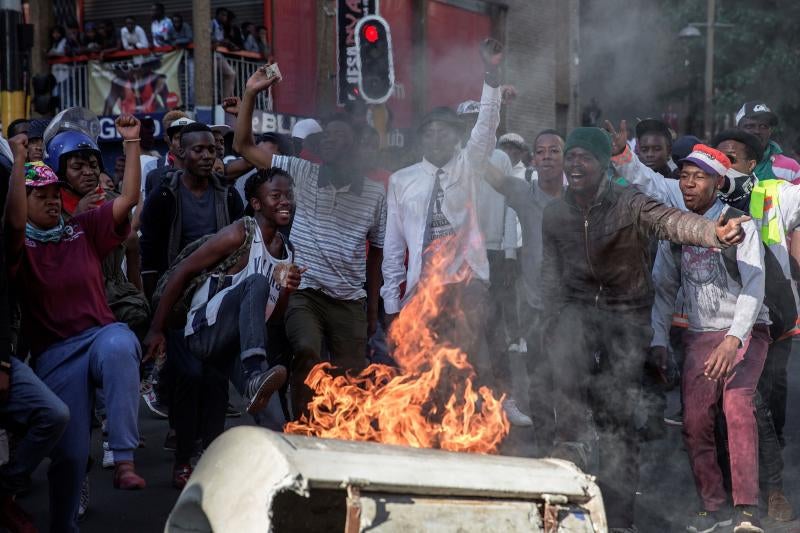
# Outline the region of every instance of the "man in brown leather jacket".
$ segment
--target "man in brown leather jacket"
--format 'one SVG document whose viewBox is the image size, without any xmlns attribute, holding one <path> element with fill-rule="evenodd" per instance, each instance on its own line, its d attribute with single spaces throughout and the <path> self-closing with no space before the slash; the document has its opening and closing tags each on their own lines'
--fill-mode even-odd
<svg viewBox="0 0 800 533">
<path fill-rule="evenodd" d="M 638 477 L 638 448 L 632 414 L 643 371 L 645 354 L 652 336 L 650 313 L 654 298 L 650 269 L 650 238 L 712 248 L 723 248 L 740 243 L 743 235 L 740 225 L 746 218 L 712 222 L 700 216 L 668 207 L 632 188 L 612 183 L 606 176 L 611 153 L 611 140 L 600 128 L 577 128 L 567 137 L 564 166 L 569 186 L 563 196 L 545 208 L 542 227 L 543 247 L 542 273 L 546 314 L 553 322 L 545 347 L 553 367 L 554 403 L 557 412 L 556 445 L 552 455 L 586 464 L 585 438 L 588 413 L 592 413 L 599 438 L 599 482 L 607 507 L 610 530 L 625 531 L 633 527 L 634 496 Z"/>
</svg>

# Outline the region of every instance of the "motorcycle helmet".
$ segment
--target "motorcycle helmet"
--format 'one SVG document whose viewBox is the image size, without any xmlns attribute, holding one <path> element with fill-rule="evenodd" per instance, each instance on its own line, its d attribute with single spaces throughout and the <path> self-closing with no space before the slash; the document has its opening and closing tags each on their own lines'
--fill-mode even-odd
<svg viewBox="0 0 800 533">
<path fill-rule="evenodd" d="M 72 130 L 59 132 L 48 142 L 44 161 L 49 166 L 63 179 L 66 162 L 66 157 L 77 152 L 93 152 L 97 157 L 102 170 L 102 155 L 96 142 L 83 132 Z"/>
<path fill-rule="evenodd" d="M 97 143 L 100 131 L 100 124 L 96 115 L 88 109 L 77 107 L 73 107 L 60 112 L 50 123 L 45 130 L 43 137 L 44 149 L 44 161 L 63 179 L 65 156 L 78 152 L 90 151 L 96 155 L 102 170 L 102 156 Z"/>
</svg>

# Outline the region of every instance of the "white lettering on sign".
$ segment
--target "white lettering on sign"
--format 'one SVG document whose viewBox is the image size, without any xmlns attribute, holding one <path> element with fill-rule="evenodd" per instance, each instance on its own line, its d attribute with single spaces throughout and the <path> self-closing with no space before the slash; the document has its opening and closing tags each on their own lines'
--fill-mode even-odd
<svg viewBox="0 0 800 533">
<path fill-rule="evenodd" d="M 254 113 L 252 121 L 252 128 L 255 133 L 276 133 L 290 135 L 293 128 L 297 121 L 303 118 L 296 116 L 277 113 L 263 112 L 259 113 Z"/>
<path fill-rule="evenodd" d="M 402 83 L 395 82 L 392 94 L 391 93 L 391 98 L 402 100 L 406 97 L 404 86 Z"/>
<path fill-rule="evenodd" d="M 396 147 L 403 148 L 405 145 L 405 138 L 403 134 L 399 129 L 391 130 L 387 135 L 387 144 L 392 147 Z"/>
<path fill-rule="evenodd" d="M 121 141 L 122 139 L 116 129 L 115 122 L 116 117 L 110 116 L 99 117 L 100 127 L 100 131 L 98 140 L 102 142 L 108 142 Z M 153 137 L 157 139 L 161 138 L 163 136 L 161 119 L 163 118 L 163 112 L 162 114 L 150 115 L 153 119 L 154 125 L 154 132 Z M 141 119 L 143 115 L 137 115 L 137 118 Z"/>
<path fill-rule="evenodd" d="M 360 71 L 359 73 L 357 53 L 356 47 L 352 46 L 347 48 L 347 57 L 346 61 L 347 67 L 346 74 L 347 72 L 347 82 L 353 84 L 358 84 Z"/>
</svg>

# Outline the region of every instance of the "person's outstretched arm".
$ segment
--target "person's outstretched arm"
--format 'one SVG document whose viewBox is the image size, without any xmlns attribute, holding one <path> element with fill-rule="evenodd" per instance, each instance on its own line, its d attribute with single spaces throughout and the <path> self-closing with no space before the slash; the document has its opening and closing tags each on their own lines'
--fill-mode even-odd
<svg viewBox="0 0 800 533">
<path fill-rule="evenodd" d="M 278 77 L 268 77 L 263 66 L 250 77 L 246 83 L 244 94 L 239 109 L 239 114 L 234 132 L 233 148 L 258 169 L 266 169 L 272 167 L 272 158 L 274 152 L 257 148 L 252 131 L 252 119 L 256 98 L 260 92 L 265 91 L 279 79 Z"/>
<path fill-rule="evenodd" d="M 117 226 L 127 223 L 132 209 L 139 203 L 141 192 L 140 139 L 140 121 L 131 115 L 124 114 L 118 117 L 115 123 L 118 131 L 123 139 L 123 148 L 126 160 L 123 179 L 123 186 L 120 196 L 113 200 L 113 219 Z"/>
<path fill-rule="evenodd" d="M 206 242 L 179 264 L 170 277 L 154 313 L 150 329 L 143 343 L 145 348 L 145 361 L 164 352 L 166 342 L 164 333 L 170 311 L 179 299 L 190 280 L 205 270 L 216 265 L 236 251 L 244 242 L 246 235 L 244 224 L 240 221 L 226 227 Z"/>
<path fill-rule="evenodd" d="M 27 217 L 27 197 L 25 185 L 25 165 L 27 154 L 28 137 L 24 134 L 19 134 L 10 139 L 9 143 L 14 157 L 5 209 L 5 220 L 6 248 L 8 264 L 12 267 L 19 262 L 23 250 Z"/>
</svg>

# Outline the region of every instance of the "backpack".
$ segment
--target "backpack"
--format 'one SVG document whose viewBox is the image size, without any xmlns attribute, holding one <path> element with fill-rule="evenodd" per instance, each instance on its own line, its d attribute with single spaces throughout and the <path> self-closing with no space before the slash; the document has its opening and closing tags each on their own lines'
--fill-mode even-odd
<svg viewBox="0 0 800 533">
<path fill-rule="evenodd" d="M 765 292 L 764 304 L 768 309 L 771 322 L 770 331 L 773 340 L 777 340 L 795 327 L 798 312 L 791 280 L 786 277 L 777 258 L 770 248 L 759 239 L 760 243 L 764 250 Z M 721 251 L 723 263 L 728 274 L 733 280 L 741 285 L 741 277 L 736 256 L 736 246 L 731 246 Z M 681 264 L 682 246 L 675 243 L 670 243 L 673 258 L 680 273 Z M 730 206 L 724 214 L 733 218 L 745 215 L 745 213 Z"/>
<path fill-rule="evenodd" d="M 184 327 L 194 294 L 199 287 L 211 276 L 223 274 L 236 265 L 244 254 L 248 253 L 252 244 L 256 229 L 256 220 L 252 217 L 247 216 L 242 218 L 245 230 L 245 239 L 241 246 L 234 252 L 211 269 L 204 271 L 191 280 L 187 285 L 182 295 L 170 311 L 168 318 L 168 327 L 175 329 Z M 152 309 L 156 310 L 170 277 L 180 263 L 212 238 L 216 234 L 209 234 L 193 241 L 185 246 L 171 264 L 168 269 L 159 279 L 152 297 Z M 221 282 L 210 296 L 211 297 L 225 286 Z"/>
</svg>

